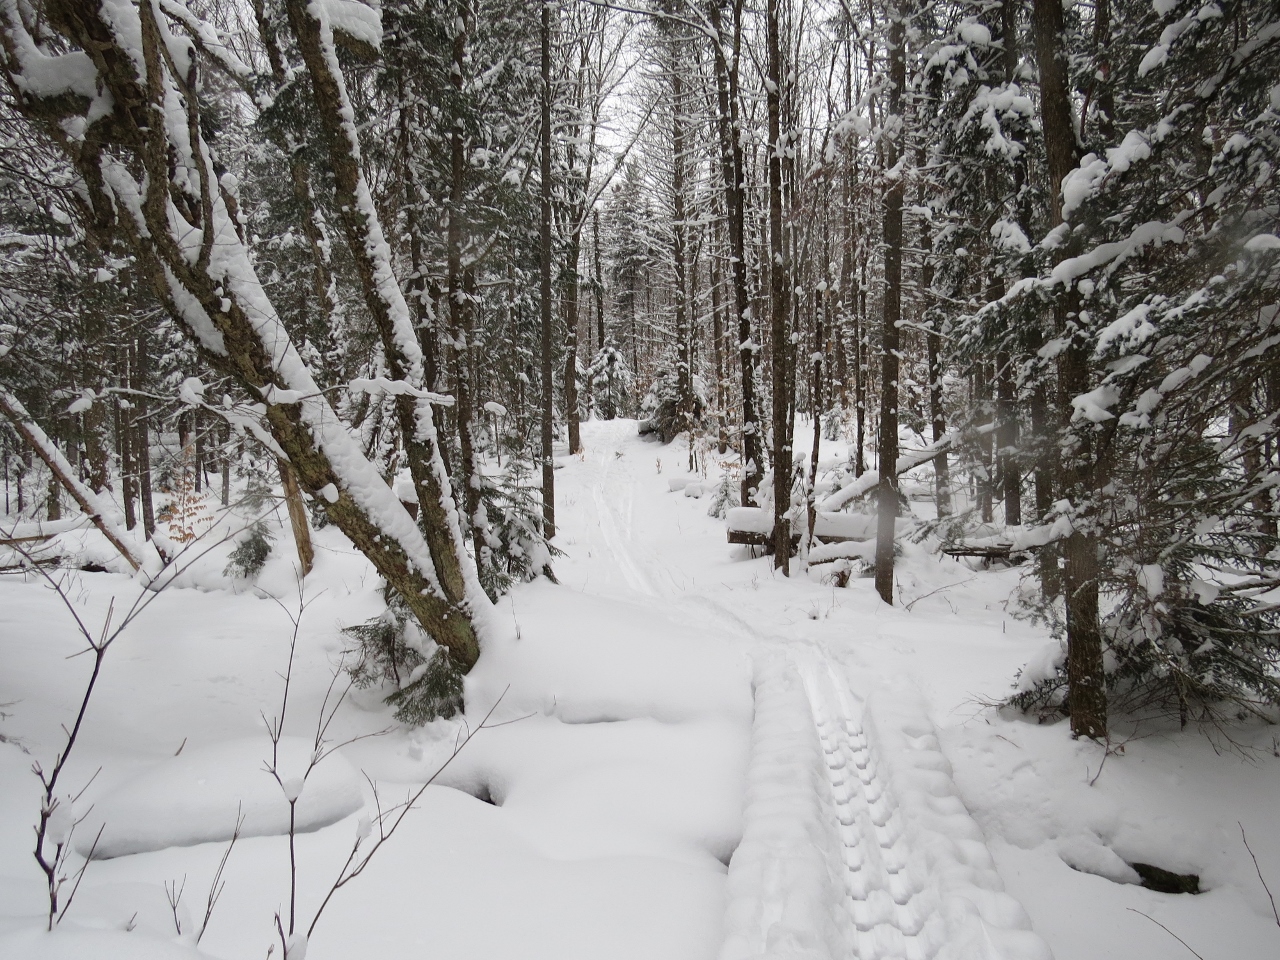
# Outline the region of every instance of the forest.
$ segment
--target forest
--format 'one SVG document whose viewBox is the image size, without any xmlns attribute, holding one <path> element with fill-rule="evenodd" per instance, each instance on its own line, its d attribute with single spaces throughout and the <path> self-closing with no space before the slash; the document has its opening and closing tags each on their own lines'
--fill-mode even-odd
<svg viewBox="0 0 1280 960">
<path fill-rule="evenodd" d="M 752 819 L 752 783 L 784 785 L 806 750 L 891 768 L 905 824 L 927 807 L 910 751 L 929 738 L 963 818 L 998 843 L 974 888 L 1016 890 L 1013 849 L 1054 847 L 1052 864 L 1168 897 L 1238 881 L 1239 902 L 1191 916 L 1141 903 L 1130 957 L 1174 956 L 1188 928 L 1208 956 L 1274 956 L 1280 840 L 1258 837 L 1274 788 L 1280 674 L 1280 14 L 1259 0 L 0 0 L 0 591 L 9 682 L 0 683 L 0 741 L 28 785 L 6 796 L 3 815 L 42 929 L 59 927 L 82 878 L 153 851 L 242 836 L 147 825 L 127 782 L 176 744 L 124 747 L 95 715 L 145 709 L 110 685 L 114 660 L 150 664 L 130 682 L 207 691 L 205 635 L 223 617 L 262 639 L 259 617 L 287 615 L 285 656 L 246 648 L 210 671 L 254 676 L 238 703 L 265 737 L 275 791 L 249 836 L 289 841 L 289 897 L 260 942 L 300 960 L 321 913 L 458 755 L 442 783 L 500 808 L 539 724 L 724 723 L 706 859 L 729 892 L 687 894 L 728 926 L 678 943 L 636 942 L 637 956 L 1102 957 L 1051 906 L 974 907 L 999 934 L 985 953 L 947 902 L 941 867 L 920 867 L 928 921 L 859 914 L 856 883 L 788 933 L 759 933 L 789 885 L 739 879 L 789 842 Z M 1085 819 L 1021 843 L 999 827 L 1035 805 L 970 769 L 1016 729 L 1038 739 L 1043 793 L 1097 790 L 1153 734 L 1163 746 L 1152 767 L 1226 784 L 1242 773 L 1204 773 L 1224 756 L 1271 770 L 1224 823 L 1231 857 L 1179 848 L 1181 807 L 1150 836 Z M 295 839 L 355 816 L 365 808 L 361 838 L 304 933 Z M 834 772 L 830 817 L 795 836 L 837 830 L 814 862 L 873 834 L 892 862 L 871 779 L 847 819 Z M 107 943 L 45 940 L 0 916 L 0 954 L 107 957 Z M 284 774 L 290 696 L 317 712 L 310 760 L 297 782 Z M 174 706 L 168 723 L 208 751 L 249 730 Z M 203 611 L 185 655 L 115 653 L 160 644 L 148 608 L 176 634 L 184 603 Z M 319 789 L 306 827 L 299 795 L 327 755 L 363 773 Z M 529 947 L 528 957 L 630 955 L 605 938 Z M 779 756 L 765 719 L 798 710 L 814 724 Z M 974 646 L 901 657 L 895 630 L 931 645 L 954 629 Z M 80 659 L 56 671 L 37 647 L 55 621 Z M 1225 955 L 1211 949 L 1236 908 L 1262 917 Z M 159 925 L 193 952 L 200 943 L 171 893 Z M 68 783 L 143 836 L 118 840 Z M 1116 810 L 1155 784 L 1118 771 Z M 394 809 L 378 799 L 381 780 L 421 785 Z M 948 734 L 963 701 L 992 732 Z M 586 651 L 579 638 L 617 630 L 618 652 Z M 892 697 L 878 687 L 910 672 L 922 693 Z M 464 940 L 439 955 L 470 957 L 508 950 Z M 933 834 L 907 825 L 915 864 Z M 574 593 L 637 605 L 598 611 Z"/>
</svg>

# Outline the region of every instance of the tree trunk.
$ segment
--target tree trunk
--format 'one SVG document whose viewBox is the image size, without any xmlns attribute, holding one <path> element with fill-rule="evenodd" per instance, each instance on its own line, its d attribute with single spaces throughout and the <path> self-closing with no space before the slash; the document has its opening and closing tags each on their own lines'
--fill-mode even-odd
<svg viewBox="0 0 1280 960">
<path fill-rule="evenodd" d="M 993 492 L 995 484 L 992 458 L 994 447 L 993 436 L 995 420 L 992 398 L 992 387 L 989 365 L 983 360 L 974 365 L 973 379 L 975 407 L 979 410 L 980 425 L 988 429 L 980 433 L 977 440 L 979 466 L 976 472 L 977 491 L 981 521 L 988 524 L 993 521 Z"/>
<path fill-rule="evenodd" d="M 774 566 L 788 576 L 791 547 L 790 521 L 787 515 L 790 508 L 792 457 L 792 431 L 788 416 L 790 406 L 789 373 L 790 266 L 784 232 L 783 213 L 782 155 L 787 147 L 781 129 L 782 62 L 778 5 L 783 0 L 766 0 L 767 57 L 768 171 L 771 339 L 773 458 L 773 528 Z"/>
<path fill-rule="evenodd" d="M 713 326 L 712 336 L 714 369 L 716 384 L 715 398 L 717 431 L 717 452 L 723 456 L 728 448 L 728 436 L 726 414 L 728 402 L 727 387 L 724 364 L 724 329 L 718 260 L 714 249 L 709 263 L 711 307 Z"/>
<path fill-rule="evenodd" d="M 857 298 L 857 310 L 855 316 L 855 382 L 856 428 L 854 465 L 855 477 L 859 477 L 866 472 L 865 449 L 866 441 L 867 387 L 867 283 L 867 254 L 863 251 Z"/>
<path fill-rule="evenodd" d="M 575 223 L 571 227 L 566 260 L 564 288 L 564 312 L 566 328 L 564 378 L 565 415 L 568 433 L 569 449 L 571 453 L 579 453 L 581 448 L 579 400 L 577 388 L 579 304 L 579 294 L 580 288 L 578 271 L 581 251 L 581 223 Z"/>
<path fill-rule="evenodd" d="M 149 345 L 145 329 L 140 328 L 137 336 L 132 343 L 133 357 L 130 365 L 132 394 L 132 434 L 130 442 L 137 468 L 137 481 L 143 519 L 144 534 L 149 541 L 153 537 L 156 528 L 150 460 L 149 415 L 149 400 L 144 392 L 149 385 L 147 378 L 149 371 Z"/>
<path fill-rule="evenodd" d="M 1021 509 L 1022 490 L 1020 458 L 1018 453 L 1019 429 L 1012 358 L 1007 352 L 997 353 L 996 370 L 997 395 L 996 402 L 997 429 L 996 433 L 997 453 L 1004 506 L 1004 522 L 1009 525 L 1018 525 L 1022 524 Z"/>
<path fill-rule="evenodd" d="M 752 313 L 746 262 L 744 166 L 739 115 L 738 77 L 742 24 L 742 0 L 730 0 L 732 21 L 727 35 L 717 0 L 708 5 L 708 15 L 716 34 L 712 47 L 716 84 L 717 121 L 721 172 L 726 201 L 734 305 L 737 316 L 738 349 L 742 380 L 741 504 L 749 504 L 763 477 L 763 448 L 755 388 L 756 352 L 759 346 L 752 341 Z M 726 35 L 732 40 L 732 46 L 726 51 Z"/>
<path fill-rule="evenodd" d="M 311 572 L 314 562 L 314 550 L 310 534 L 307 512 L 300 487 L 295 472 L 286 460 L 278 459 L 277 462 L 292 532 L 300 565 L 299 577 L 304 578 Z"/>
<path fill-rule="evenodd" d="M 811 404 L 813 415 L 812 445 L 811 452 L 808 487 L 807 550 L 813 546 L 816 523 L 816 481 L 818 469 L 821 437 L 821 410 L 823 391 L 822 345 L 824 336 L 824 318 L 827 293 L 826 282 L 822 282 L 815 299 L 814 334 L 816 348 L 812 354 Z"/>
<path fill-rule="evenodd" d="M 594 268 L 594 277 L 593 288 L 595 297 L 596 317 L 598 332 L 598 349 L 602 350 L 606 342 L 606 327 L 604 307 L 604 291 L 601 252 L 599 230 L 599 208 L 592 208 L 592 237 Z"/>
<path fill-rule="evenodd" d="M 1088 389 L 1090 345 L 1074 337 L 1058 356 L 1059 416 L 1066 443 L 1063 450 L 1063 495 L 1075 509 L 1075 528 L 1064 544 L 1063 586 L 1066 598 L 1068 654 L 1068 706 L 1073 736 L 1106 739 L 1107 705 L 1098 604 L 1098 543 L 1085 515 L 1092 490 L 1094 456 L 1088 430 L 1072 431 L 1072 399 Z M 1051 207 L 1051 227 L 1063 223 L 1061 182 L 1077 164 L 1078 152 L 1070 102 L 1065 52 L 1062 42 L 1064 23 L 1062 5 L 1056 0 L 1034 0 L 1032 22 L 1040 73 L 1042 126 L 1045 140 Z M 1059 333 L 1065 332 L 1077 297 L 1073 289 L 1054 305 Z"/>
<path fill-rule="evenodd" d="M 423 359 L 408 307 L 392 271 L 389 250 L 360 165 L 360 151 L 345 82 L 332 56 L 331 25 L 319 15 L 321 9 L 302 0 L 286 0 L 286 12 L 307 72 L 328 151 L 335 188 L 335 198 L 366 304 L 379 333 L 390 378 L 405 384 L 410 390 L 395 394 L 394 407 L 419 502 L 420 530 L 428 547 L 446 607 L 434 613 L 428 632 L 450 651 L 456 665 L 467 671 L 478 656 L 478 645 L 467 608 L 471 599 L 462 565 L 464 556 L 447 475 L 440 454 L 429 400 L 410 392 L 421 389 L 424 378 Z"/>
<path fill-rule="evenodd" d="M 895 523 L 898 511 L 898 485 L 896 465 L 898 454 L 898 392 L 901 304 L 902 214 L 904 180 L 900 170 L 889 184 L 886 194 L 883 231 L 885 244 L 880 422 L 878 514 L 875 573 L 876 590 L 885 603 L 893 604 L 894 543 Z M 902 105 L 905 82 L 905 22 L 907 14 L 900 1 L 891 9 L 888 38 L 889 56 L 889 82 L 888 115 L 896 127 L 885 139 L 885 168 L 894 171 L 902 155 Z"/>
<path fill-rule="evenodd" d="M 465 154 L 463 119 L 460 115 L 455 117 L 450 134 L 451 185 L 446 236 L 448 304 L 455 401 L 454 408 L 461 458 L 462 508 L 465 514 L 465 529 L 475 540 L 475 555 L 479 563 L 483 533 L 476 529 L 480 505 L 479 470 L 473 435 L 475 414 L 469 363 L 472 334 L 472 273 L 462 265 L 462 256 L 468 164 Z M 453 38 L 451 80 L 459 111 L 463 100 L 471 13 L 468 0 L 459 0 Z"/>
<path fill-rule="evenodd" d="M 942 381 L 943 372 L 941 338 L 935 330 L 929 311 L 935 268 L 933 257 L 932 221 L 926 217 L 921 219 L 921 239 L 922 261 L 921 272 L 922 306 L 920 312 L 921 326 L 927 330 L 926 341 L 928 380 L 928 402 L 933 442 L 939 443 L 946 434 L 946 425 Z M 944 450 L 934 460 L 934 491 L 937 518 L 949 517 L 952 512 L 948 453 Z M 922 148 L 917 155 L 921 167 L 928 161 Z M 921 182 L 919 201 L 924 204 L 924 186 Z"/>
<path fill-rule="evenodd" d="M 137 524 L 135 504 L 137 482 L 136 475 L 136 467 L 132 453 L 132 434 L 127 417 L 122 414 L 121 405 L 122 399 L 118 396 L 112 398 L 113 428 L 115 434 L 126 529 L 131 531 Z M 119 345 L 112 345 L 111 358 L 121 386 L 128 386 L 128 368 L 127 359 L 122 358 Z M 123 354 L 127 358 L 128 352 L 127 347 Z"/>
<path fill-rule="evenodd" d="M 555 535 L 554 472 L 553 449 L 552 316 L 552 193 L 551 175 L 552 109 L 550 35 L 551 31 L 551 0 L 543 0 L 541 15 L 541 77 L 542 81 L 540 187 L 541 212 L 540 235 L 540 295 L 541 299 L 540 350 L 542 390 L 541 435 L 543 512 L 543 536 L 550 541 Z"/>
<path fill-rule="evenodd" d="M 681 73 L 683 45 L 673 36 L 670 49 L 669 80 L 671 88 L 672 180 L 672 212 L 673 216 L 672 249 L 674 276 L 675 335 L 677 390 L 676 424 L 687 432 L 692 454 L 695 403 L 693 393 L 691 360 L 692 342 L 689 301 L 688 228 L 686 220 L 685 173 L 685 150 L 684 85 Z"/>
</svg>

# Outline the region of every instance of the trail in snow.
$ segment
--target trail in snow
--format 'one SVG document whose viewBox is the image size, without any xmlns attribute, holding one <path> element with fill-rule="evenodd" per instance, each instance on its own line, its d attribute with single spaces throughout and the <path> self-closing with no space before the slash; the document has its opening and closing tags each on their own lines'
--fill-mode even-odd
<svg viewBox="0 0 1280 960">
<path fill-rule="evenodd" d="M 884 781 L 862 724 L 861 713 L 844 683 L 825 659 L 802 666 L 801 675 L 822 749 L 843 849 L 848 910 L 853 924 L 853 955 L 860 958 L 885 957 L 934 957 L 945 939 L 945 925 L 938 913 L 936 898 L 912 863 L 898 805 Z"/>
<path fill-rule="evenodd" d="M 743 840 L 730 865 L 728 914 L 721 958 L 800 957 L 910 960 L 1049 957 L 1047 946 L 1030 931 L 1027 916 L 1002 887 L 980 833 L 960 801 L 934 734 L 923 714 L 889 721 L 911 731 L 899 738 L 896 777 L 869 731 L 868 707 L 854 695 L 841 667 L 827 651 L 807 640 L 784 638 L 785 625 L 756 609 L 737 607 L 689 587 L 702 551 L 694 547 L 660 555 L 651 547 L 653 531 L 635 527 L 636 499 L 647 495 L 632 467 L 648 456 L 630 421 L 593 425 L 586 470 L 578 468 L 574 481 L 588 487 L 596 518 L 579 535 L 592 552 L 591 574 L 598 584 L 602 566 L 617 573 L 606 578 L 649 602 L 662 599 L 702 626 L 741 637 L 754 652 L 756 711 Z"/>
</svg>

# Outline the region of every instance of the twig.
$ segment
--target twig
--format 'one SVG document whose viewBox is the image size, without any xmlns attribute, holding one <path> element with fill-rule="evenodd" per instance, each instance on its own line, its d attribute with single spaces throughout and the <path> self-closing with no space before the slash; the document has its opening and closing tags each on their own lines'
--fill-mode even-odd
<svg viewBox="0 0 1280 960">
<path fill-rule="evenodd" d="M 59 894 L 67 878 L 62 872 L 70 852 L 70 834 L 52 843 L 53 850 L 48 849 L 50 822 L 61 803 L 74 804 L 87 788 L 88 783 L 73 797 L 59 798 L 58 789 L 61 777 L 77 742 L 109 648 L 174 580 L 173 575 L 163 582 L 152 579 L 140 583 L 139 591 L 122 618 L 113 626 L 116 610 L 116 597 L 111 598 L 100 630 L 94 631 L 89 628 L 68 591 L 69 573 L 56 577 L 45 567 L 34 564 L 35 557 L 20 543 L 10 547 L 18 551 L 55 593 L 71 617 L 86 646 L 68 659 L 87 653 L 92 654 L 93 664 L 80 701 L 75 720 L 69 729 L 63 724 L 65 740 L 48 773 L 37 760 L 31 767 L 43 789 L 39 820 L 35 828 L 36 838 L 33 855 L 46 879 L 49 908 L 47 930 L 63 919 L 96 848 L 101 831 L 84 863 L 76 875 L 72 892 L 66 903 L 59 907 Z M 218 545 L 219 541 L 196 554 L 185 566 L 190 566 Z"/>
<path fill-rule="evenodd" d="M 1255 854 L 1253 852 L 1248 842 L 1242 822 L 1238 821 L 1241 831 L 1243 842 L 1253 861 L 1257 874 L 1262 885 L 1268 896 L 1277 925 L 1280 926 L 1280 909 L 1278 911 L 1275 899 L 1262 873 Z"/>
<path fill-rule="evenodd" d="M 913 605 L 918 602 L 943 590 L 970 582 L 976 579 L 976 577 L 943 586 L 931 591 L 916 598 L 903 606 L 906 611 L 910 611 Z"/>
<path fill-rule="evenodd" d="M 176 880 L 170 881 L 165 881 L 164 886 L 166 897 L 170 907 L 176 933 L 179 936 L 183 935 L 178 910 L 185 888 L 187 877 L 185 873 L 180 887 Z"/>
<path fill-rule="evenodd" d="M 92 860 L 106 823 L 100 825 L 94 840 L 87 855 L 85 856 L 84 861 L 75 875 L 72 889 L 56 919 L 60 922 L 72 904 L 88 865 Z"/>
<path fill-rule="evenodd" d="M 487 723 L 509 691 L 509 685 L 494 703 L 476 728 L 469 731 L 461 741 L 457 741 L 450 755 L 436 770 L 427 781 L 402 803 L 384 810 L 381 805 L 376 787 L 368 777 L 374 796 L 377 813 L 378 838 L 364 855 L 360 856 L 360 849 L 367 833 L 363 823 L 346 861 L 333 884 L 316 911 L 306 934 L 309 939 L 324 911 L 333 897 L 341 888 L 361 874 L 384 843 L 389 840 L 405 817 L 425 792 L 476 735 L 480 732 L 500 725 Z"/>
<path fill-rule="evenodd" d="M 1199 960 L 1204 960 L 1204 958 L 1180 937 L 1163 924 L 1149 915 L 1130 906 L 1127 910 L 1138 914 L 1146 918 L 1160 927 L 1172 936 Z"/>
<path fill-rule="evenodd" d="M 221 878 L 232 851 L 241 833 L 245 818 L 242 812 L 242 804 L 238 804 L 237 820 L 230 842 L 222 857 L 212 880 L 207 898 L 205 914 L 195 940 L 197 946 L 206 931 L 215 907 L 225 886 L 225 882 Z"/>
</svg>

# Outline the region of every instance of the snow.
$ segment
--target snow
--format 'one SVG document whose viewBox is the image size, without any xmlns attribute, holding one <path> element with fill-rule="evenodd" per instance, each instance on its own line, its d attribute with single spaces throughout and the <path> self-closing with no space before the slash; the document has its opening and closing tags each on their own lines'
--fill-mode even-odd
<svg viewBox="0 0 1280 960">
<path fill-rule="evenodd" d="M 1138 584 L 1151 599 L 1157 599 L 1164 591 L 1164 572 L 1160 564 L 1146 564 L 1139 567 L 1136 575 Z"/>
<path fill-rule="evenodd" d="M 288 834 L 290 816 L 288 797 L 265 767 L 272 754 L 270 741 L 264 737 L 237 739 L 190 750 L 149 767 L 117 787 L 97 797 L 77 829 L 74 844 L 79 855 L 105 859 L 161 849 L 231 839 L 239 817 L 244 819 L 240 834 L 247 837 Z M 302 775 L 312 754 L 313 743 L 301 737 L 285 737 L 280 744 L 279 762 L 286 786 L 292 783 L 297 830 L 310 832 L 335 823 L 365 806 L 359 775 L 342 755 L 326 757 L 306 779 L 304 790 Z"/>
<path fill-rule="evenodd" d="M 1156 328 L 1149 318 L 1155 304 L 1147 302 L 1136 306 L 1109 324 L 1098 334 L 1095 355 L 1101 356 L 1114 344 L 1119 343 L 1122 349 L 1129 350 L 1139 347 L 1154 333 Z"/>
<path fill-rule="evenodd" d="M 1280 935 L 1240 832 L 1241 823 L 1265 878 L 1280 877 L 1280 839 L 1272 828 L 1280 777 L 1272 729 L 1233 728 L 1248 760 L 1188 728 L 1116 724 L 1110 755 L 1102 745 L 1071 740 L 1067 727 L 982 706 L 1054 670 L 1064 649 L 1043 627 L 1012 617 L 1024 568 L 977 570 L 903 538 L 895 571 L 897 606 L 885 606 L 864 578 L 843 587 L 773 571 L 771 560 L 725 543 L 725 527 L 696 499 L 673 495 L 654 461 L 682 462 L 683 440 L 658 450 L 628 421 L 583 423 L 584 457 L 567 457 L 558 473 L 558 584 L 522 584 L 493 608 L 479 663 L 466 680 L 467 721 L 473 727 L 497 700 L 496 727 L 481 731 L 425 792 L 366 872 L 338 893 L 305 944 L 310 960 L 366 956 L 517 957 L 526 960 L 909 957 L 1165 960 L 1182 949 L 1138 910 L 1170 928 L 1205 957 L 1274 958 Z M 65 784 L 73 795 L 102 767 L 74 810 L 89 813 L 72 843 L 105 821 L 104 840 L 127 834 L 134 851 L 90 863 L 73 906 L 55 934 L 43 933 L 42 881 L 29 852 L 39 793 L 29 765 L 53 757 L 89 669 L 54 595 L 22 577 L 0 577 L 0 704 L 0 731 L 23 744 L 0 743 L 0 957 L 261 957 L 278 940 L 272 916 L 289 902 L 289 838 L 279 833 L 285 792 L 261 767 L 270 751 L 261 716 L 277 713 L 291 625 L 281 608 L 299 602 L 286 558 L 273 556 L 253 591 L 228 584 L 217 552 L 165 588 L 109 655 Z M 310 832 L 296 836 L 302 933 L 358 836 L 375 839 L 373 783 L 385 809 L 425 783 L 466 729 L 462 718 L 371 737 L 391 721 L 381 690 L 353 690 L 327 732 L 336 749 L 300 788 L 298 808 Z M 381 612 L 380 588 L 368 565 L 331 525 L 318 531 L 292 679 L 283 780 L 297 781 L 343 641 L 337 629 Z M 141 588 L 120 573 L 77 573 L 75 603 L 90 625 Z M 227 861 L 224 892 L 197 952 L 191 942 L 238 807 L 260 817 L 261 832 L 246 829 Z M 1206 892 L 1196 897 L 1158 894 L 1134 883 L 1133 862 L 1200 874 Z M 1062 516 L 1046 527 L 991 531 L 992 538 L 1043 543 L 1070 528 Z M 164 885 L 187 878 L 177 937 Z M 811 560 L 862 553 L 868 541 L 816 546 Z M 847 462 L 847 447 L 823 441 L 822 462 Z M 74 529 L 59 537 L 98 537 L 97 530 Z"/>
<path fill-rule="evenodd" d="M 1245 243 L 1244 248 L 1247 252 L 1254 253 L 1262 253 L 1276 250 L 1280 250 L 1280 236 L 1273 234 L 1262 233 L 1254 236 Z"/>
<path fill-rule="evenodd" d="M 958 25 L 957 30 L 959 36 L 966 44 L 986 46 L 991 44 L 991 35 L 989 29 L 984 25 L 967 18 Z"/>
<path fill-rule="evenodd" d="M 1114 418 L 1114 414 L 1110 410 L 1119 400 L 1119 394 L 1115 387 L 1107 383 L 1093 390 L 1072 398 L 1073 413 L 1072 420 L 1083 418 L 1095 423 L 1101 423 Z"/>
<path fill-rule="evenodd" d="M 331 24 L 334 31 L 375 48 L 380 48 L 382 36 L 380 9 L 359 0 L 311 0 L 313 6 L 323 13 L 312 14 L 318 18 L 323 17 Z"/>
</svg>

